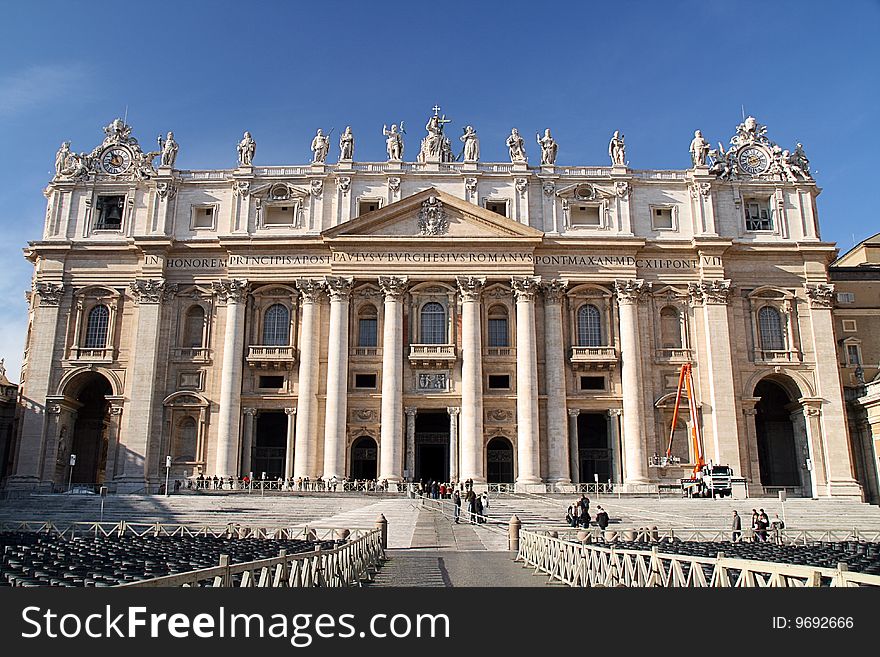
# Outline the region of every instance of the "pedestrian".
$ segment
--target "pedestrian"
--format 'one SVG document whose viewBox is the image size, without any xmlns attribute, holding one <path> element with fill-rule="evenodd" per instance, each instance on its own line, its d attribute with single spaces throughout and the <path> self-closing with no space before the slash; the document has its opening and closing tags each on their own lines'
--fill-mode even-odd
<svg viewBox="0 0 880 657">
<path fill-rule="evenodd" d="M 481 501 L 483 520 L 484 524 L 486 522 L 488 517 L 489 501 L 488 492 L 484 491 L 481 496 Z"/>
<path fill-rule="evenodd" d="M 474 510 L 476 523 L 479 524 L 483 523 L 485 520 L 483 516 L 482 499 L 480 495 L 474 495 Z"/>
<path fill-rule="evenodd" d="M 581 505 L 581 514 L 579 520 L 579 524 L 584 528 L 589 528 L 591 520 L 591 517 L 588 511 L 588 506 Z"/>
<path fill-rule="evenodd" d="M 761 542 L 766 542 L 768 539 L 768 535 L 767 531 L 769 527 L 769 519 L 764 509 L 760 509 L 757 522 L 757 529 L 756 534 Z"/>
<path fill-rule="evenodd" d="M 731 527 L 732 531 L 731 536 L 731 541 L 735 543 L 741 540 L 742 533 L 741 528 L 741 518 L 736 510 L 733 510 L 732 524 Z"/>
<path fill-rule="evenodd" d="M 572 527 L 576 527 L 577 519 L 579 518 L 580 508 L 578 504 L 572 503 L 567 507 L 566 514 L 566 520 L 568 524 Z"/>
<path fill-rule="evenodd" d="M 609 518 L 608 514 L 600 504 L 597 508 L 596 522 L 599 528 L 604 531 L 607 527 L 609 523 Z"/>
<path fill-rule="evenodd" d="M 580 499 L 579 503 L 583 511 L 589 512 L 590 503 L 590 499 L 586 495 L 582 495 Z"/>
<path fill-rule="evenodd" d="M 458 491 L 459 490 L 455 490 L 452 497 L 454 506 L 454 520 L 455 524 L 459 524 L 460 520 L 461 506 L 461 497 Z"/>
<path fill-rule="evenodd" d="M 469 488 L 467 492 L 465 497 L 466 505 L 466 510 L 469 522 L 473 525 L 475 522 L 475 518 L 474 514 L 475 510 L 475 503 L 476 497 L 474 492 L 472 488 Z"/>
<path fill-rule="evenodd" d="M 773 520 L 770 524 L 770 528 L 773 534 L 774 542 L 781 545 L 782 541 L 781 530 L 783 530 L 785 526 L 784 522 L 780 519 L 778 514 L 775 514 Z"/>
</svg>

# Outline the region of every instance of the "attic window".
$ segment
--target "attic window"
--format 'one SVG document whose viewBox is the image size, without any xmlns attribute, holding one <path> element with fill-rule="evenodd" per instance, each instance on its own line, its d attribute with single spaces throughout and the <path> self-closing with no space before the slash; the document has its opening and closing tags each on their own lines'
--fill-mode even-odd
<svg viewBox="0 0 880 657">
<path fill-rule="evenodd" d="M 379 209 L 380 205 L 379 201 L 376 199 L 365 199 L 359 201 L 358 208 L 358 216 L 366 214 L 366 213 L 375 211 Z"/>
<path fill-rule="evenodd" d="M 506 217 L 507 215 L 507 200 L 486 200 L 486 209 L 490 211 Z"/>
<path fill-rule="evenodd" d="M 652 207 L 652 224 L 654 229 L 665 230 L 673 229 L 674 225 L 673 208 L 669 207 Z"/>
<path fill-rule="evenodd" d="M 597 205 L 589 205 L 575 202 L 570 207 L 571 225 L 575 226 L 601 227 L 601 206 Z"/>
<path fill-rule="evenodd" d="M 278 205 L 276 206 L 268 206 L 265 210 L 265 214 L 264 225 L 271 226 L 289 226 L 294 224 L 294 213 L 295 209 L 293 205 Z"/>
</svg>

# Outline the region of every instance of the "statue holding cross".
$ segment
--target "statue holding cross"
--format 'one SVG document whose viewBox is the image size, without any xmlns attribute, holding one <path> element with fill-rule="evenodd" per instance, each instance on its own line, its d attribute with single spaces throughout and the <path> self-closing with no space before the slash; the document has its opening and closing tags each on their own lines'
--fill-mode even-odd
<svg viewBox="0 0 880 657">
<path fill-rule="evenodd" d="M 434 113 L 429 119 L 426 125 L 427 136 L 422 140 L 420 152 L 418 158 L 418 162 L 425 162 L 430 160 L 437 161 L 452 161 L 454 158 L 449 140 L 444 133 L 444 125 L 451 122 L 445 115 L 440 115 L 441 108 L 436 104 L 432 109 Z"/>
</svg>

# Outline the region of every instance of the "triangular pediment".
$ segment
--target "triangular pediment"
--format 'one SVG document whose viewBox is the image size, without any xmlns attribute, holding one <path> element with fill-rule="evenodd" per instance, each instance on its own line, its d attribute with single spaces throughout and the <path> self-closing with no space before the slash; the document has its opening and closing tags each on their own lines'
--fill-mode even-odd
<svg viewBox="0 0 880 657">
<path fill-rule="evenodd" d="M 322 234 L 326 239 L 366 237 L 437 239 L 524 238 L 539 239 L 543 236 L 542 232 L 434 188 L 430 188 L 384 207 L 365 214 L 345 223 L 326 230 Z"/>
</svg>

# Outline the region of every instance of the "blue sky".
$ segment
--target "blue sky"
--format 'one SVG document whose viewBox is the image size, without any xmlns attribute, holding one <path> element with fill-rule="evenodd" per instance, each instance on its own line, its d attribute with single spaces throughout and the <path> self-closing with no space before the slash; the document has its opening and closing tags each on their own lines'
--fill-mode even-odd
<svg viewBox="0 0 880 657">
<path fill-rule="evenodd" d="M 442 106 L 456 135 L 463 124 L 473 124 L 480 134 L 482 160 L 506 160 L 505 137 L 514 125 L 528 137 L 549 126 L 559 142 L 558 164 L 605 164 L 610 132 L 621 129 L 632 168 L 687 168 L 689 139 L 698 127 L 713 144 L 728 141 L 744 109 L 767 125 L 770 138 L 786 147 L 802 141 L 823 191 L 819 203 L 823 237 L 845 248 L 879 230 L 878 203 L 880 4 L 873 2 L 550 2 L 324 2 L 50 2 L 6 3 L 0 54 L 0 236 L 0 350 L 12 379 L 18 377 L 26 320 L 23 291 L 29 287 L 32 268 L 21 256 L 21 247 L 41 234 L 46 202 L 41 192 L 52 175 L 55 150 L 66 139 L 76 151 L 90 151 L 102 138 L 101 127 L 126 111 L 135 136 L 151 148 L 158 133 L 173 130 L 180 145 L 178 168 L 232 168 L 241 131 L 250 130 L 257 141 L 256 164 L 304 163 L 315 128 L 354 128 L 357 160 L 384 160 L 383 123 L 405 121 L 410 128 L 406 156 L 413 157 L 426 118 L 435 102 Z"/>
</svg>

